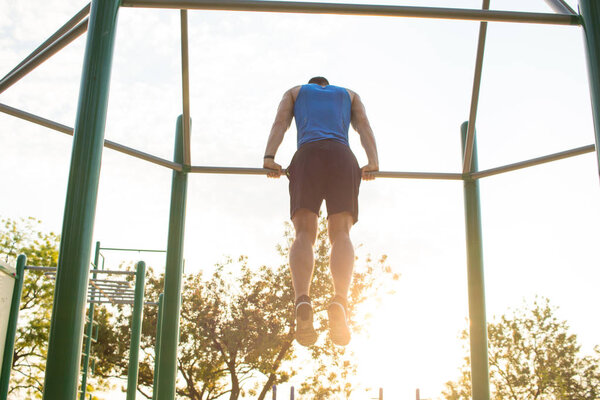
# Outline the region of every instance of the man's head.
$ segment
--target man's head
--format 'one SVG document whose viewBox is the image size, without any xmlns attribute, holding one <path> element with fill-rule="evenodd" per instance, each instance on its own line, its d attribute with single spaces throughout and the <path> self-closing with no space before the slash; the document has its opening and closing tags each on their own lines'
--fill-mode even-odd
<svg viewBox="0 0 600 400">
<path fill-rule="evenodd" d="M 322 86 L 326 86 L 330 84 L 329 83 L 328 81 L 325 77 L 317 76 L 319 77 L 314 77 L 310 79 L 308 83 L 310 84 L 314 83 Z"/>
</svg>

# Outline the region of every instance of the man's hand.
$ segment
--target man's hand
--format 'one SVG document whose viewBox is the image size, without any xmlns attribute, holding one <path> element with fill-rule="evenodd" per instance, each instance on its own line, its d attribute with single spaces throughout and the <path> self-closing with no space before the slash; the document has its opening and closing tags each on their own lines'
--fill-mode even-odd
<svg viewBox="0 0 600 400">
<path fill-rule="evenodd" d="M 362 175 L 362 179 L 365 180 L 374 180 L 375 178 L 374 174 L 371 172 L 375 172 L 380 170 L 377 164 L 369 163 L 361 168 Z"/>
<path fill-rule="evenodd" d="M 267 177 L 274 178 L 278 178 L 281 176 L 282 172 L 282 167 L 271 158 L 265 158 L 263 161 L 263 168 L 271 170 L 273 170 L 267 173 Z"/>
</svg>

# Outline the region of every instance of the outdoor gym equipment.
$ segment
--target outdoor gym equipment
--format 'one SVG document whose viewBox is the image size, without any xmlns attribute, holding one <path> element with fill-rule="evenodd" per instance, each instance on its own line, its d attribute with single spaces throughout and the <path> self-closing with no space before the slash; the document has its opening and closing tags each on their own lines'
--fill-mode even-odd
<svg viewBox="0 0 600 400">
<path fill-rule="evenodd" d="M 222 0 L 93 0 L 91 6 L 83 9 L 54 35 L 0 81 L 0 93 L 88 29 L 88 33 L 77 113 L 74 128 L 1 104 L 0 111 L 74 136 L 72 156 L 64 217 L 44 390 L 44 400 L 74 399 L 76 394 L 82 332 L 84 324 L 83 311 L 87 290 L 92 239 L 101 157 L 104 146 L 171 169 L 173 173 L 164 296 L 164 312 L 158 368 L 157 390 L 160 400 L 174 399 L 175 394 L 176 364 L 178 339 L 187 180 L 189 173 L 266 174 L 267 170 L 259 168 L 232 168 L 191 165 L 187 19 L 187 9 L 320 14 L 330 14 L 428 18 L 480 21 L 480 26 L 472 94 L 468 120 L 460 127 L 463 146 L 462 170 L 456 173 L 374 172 L 375 177 L 460 180 L 464 183 L 470 333 L 472 391 L 474 400 L 489 400 L 488 362 L 479 192 L 478 179 L 594 151 L 600 163 L 600 4 L 594 0 L 579 0 L 579 13 L 575 12 L 562 0 L 546 0 L 555 13 L 538 13 L 489 10 L 489 0 L 483 0 L 482 9 L 464 9 L 378 5 L 278 1 Z M 533 159 L 478 172 L 475 144 L 475 129 L 487 25 L 488 21 L 581 26 L 584 34 L 596 145 L 588 145 Z M 170 161 L 104 139 L 109 84 L 118 9 L 122 6 L 181 9 L 182 91 L 182 115 L 177 119 L 174 160 Z"/>
</svg>

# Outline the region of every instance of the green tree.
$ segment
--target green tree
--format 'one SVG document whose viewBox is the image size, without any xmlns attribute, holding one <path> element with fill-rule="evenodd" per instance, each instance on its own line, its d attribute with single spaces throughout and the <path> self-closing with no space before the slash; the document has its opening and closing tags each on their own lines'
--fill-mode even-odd
<svg viewBox="0 0 600 400">
<path fill-rule="evenodd" d="M 42 272 L 27 270 L 24 276 L 23 289 L 21 300 L 9 392 L 9 396 L 29 399 L 42 397 L 45 367 L 53 301 L 54 281 Z M 19 254 L 27 255 L 27 265 L 53 267 L 57 267 L 60 237 L 52 232 L 46 233 L 41 231 L 41 222 L 33 217 L 17 219 L 0 219 L 0 257 L 6 262 L 14 265 Z M 103 347 L 107 341 L 113 340 L 108 335 L 113 331 L 107 328 L 111 314 L 105 309 L 97 307 L 100 324 L 99 346 Z M 104 381 L 96 381 L 97 388 L 105 388 L 108 383 Z"/>
<path fill-rule="evenodd" d="M 49 328 L 50 324 L 53 295 L 53 282 L 45 277 L 43 273 L 34 271 L 27 271 L 24 277 L 23 288 L 13 362 L 9 394 L 19 393 L 30 398 L 41 398 L 42 393 Z M 10 219 L 2 219 L 0 223 L 3 229 L 0 233 L 0 256 L 6 262 L 14 265 L 19 254 L 27 255 L 27 265 L 57 266 L 59 237 L 54 233 L 44 233 L 39 230 L 41 221 L 30 217 L 25 219 L 14 220 Z"/>
<path fill-rule="evenodd" d="M 244 256 L 217 264 L 211 276 L 207 278 L 200 273 L 186 275 L 182 298 L 177 392 L 179 396 L 195 400 L 207 400 L 226 397 L 233 400 L 246 396 L 261 400 L 266 398 L 272 385 L 285 382 L 298 373 L 296 345 L 294 341 L 294 300 L 287 260 L 292 238 L 291 226 L 287 225 L 284 244 L 277 247 L 284 262 L 275 267 L 264 265 L 253 269 Z M 316 373 L 310 373 L 311 380 L 302 385 L 299 392 L 311 398 L 326 398 L 334 392 L 349 395 L 353 387 L 348 377 L 357 369 L 344 348 L 336 347 L 326 338 L 327 324 L 324 310 L 334 292 L 328 269 L 329 247 L 326 231 L 326 220 L 322 217 L 315 252 L 315 272 L 311 292 L 316 312 L 316 328 L 322 338 L 310 350 Z M 385 256 L 377 261 L 368 260 L 356 269 L 351 295 L 351 301 L 356 311 L 386 280 L 377 278 L 398 278 L 385 263 Z M 145 315 L 143 346 L 145 356 L 140 365 L 140 392 L 148 397 L 152 383 L 154 337 L 156 321 L 156 310 L 149 310 Z M 147 296 L 156 298 L 162 287 L 162 279 L 151 277 L 148 282 Z M 353 313 L 351 309 L 351 323 L 355 332 L 362 326 L 352 319 Z M 121 340 L 125 340 L 124 329 L 119 328 Z M 123 326 L 127 318 L 117 317 Z M 320 379 L 316 375 L 325 376 L 329 379 Z M 122 367 L 120 373 L 127 373 Z"/>
<path fill-rule="evenodd" d="M 554 315 L 556 310 L 550 305 L 549 299 L 536 299 L 531 307 L 523 307 L 514 311 L 511 315 L 503 315 L 497 322 L 488 324 L 488 333 L 491 397 L 495 399 L 530 400 L 555 400 L 563 399 L 590 400 L 600 398 L 600 348 L 596 347 L 594 356 L 581 356 L 576 335 L 570 333 L 567 321 L 561 321 Z M 449 400 L 471 399 L 469 356 L 466 356 L 460 378 L 455 382 L 446 382 L 445 398 Z M 465 329 L 461 337 L 468 343 L 468 333 Z"/>
</svg>

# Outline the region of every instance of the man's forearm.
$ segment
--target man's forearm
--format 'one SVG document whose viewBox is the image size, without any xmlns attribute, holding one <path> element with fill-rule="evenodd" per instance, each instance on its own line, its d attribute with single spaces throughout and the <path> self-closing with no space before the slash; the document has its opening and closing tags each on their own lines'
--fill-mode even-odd
<svg viewBox="0 0 600 400">
<path fill-rule="evenodd" d="M 375 166 L 379 165 L 378 159 L 378 155 L 375 138 L 372 129 L 368 123 L 363 125 L 358 127 L 357 126 L 359 135 L 360 135 L 361 143 L 364 149 L 368 159 L 368 163 Z"/>
<path fill-rule="evenodd" d="M 275 123 L 272 128 L 268 139 L 264 155 L 270 155 L 275 156 L 278 149 L 283 140 L 285 132 L 287 128 L 282 124 Z"/>
</svg>

